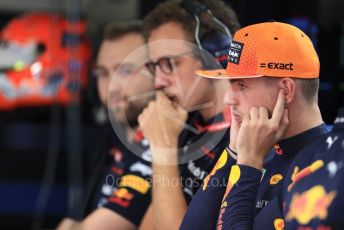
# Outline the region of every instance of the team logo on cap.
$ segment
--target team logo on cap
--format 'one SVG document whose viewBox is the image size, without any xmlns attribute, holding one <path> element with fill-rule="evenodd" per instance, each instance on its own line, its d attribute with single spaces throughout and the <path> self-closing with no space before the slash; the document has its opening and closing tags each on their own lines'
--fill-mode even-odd
<svg viewBox="0 0 344 230">
<path fill-rule="evenodd" d="M 237 41 L 232 41 L 228 56 L 228 62 L 230 62 L 235 64 L 239 64 L 241 55 L 243 48 L 244 44 L 243 43 L 235 42 Z"/>
</svg>

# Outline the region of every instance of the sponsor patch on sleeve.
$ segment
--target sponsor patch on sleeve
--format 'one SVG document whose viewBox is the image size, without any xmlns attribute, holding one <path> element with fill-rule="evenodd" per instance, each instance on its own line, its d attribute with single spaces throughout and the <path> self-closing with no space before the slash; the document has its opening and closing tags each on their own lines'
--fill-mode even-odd
<svg viewBox="0 0 344 230">
<path fill-rule="evenodd" d="M 135 175 L 125 175 L 124 177 L 123 175 L 120 185 L 120 187 L 126 187 L 131 188 L 137 191 L 142 194 L 146 194 L 150 187 L 150 185 L 149 181 L 145 180 L 145 179 Z"/>
</svg>

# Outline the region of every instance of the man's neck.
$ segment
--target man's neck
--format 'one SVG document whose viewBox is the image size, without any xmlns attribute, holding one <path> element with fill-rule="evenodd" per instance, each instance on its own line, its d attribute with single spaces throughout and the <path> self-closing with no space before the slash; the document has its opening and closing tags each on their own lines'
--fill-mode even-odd
<svg viewBox="0 0 344 230">
<path fill-rule="evenodd" d="M 289 123 L 289 125 L 287 129 L 284 134 L 282 139 L 284 139 L 292 137 L 308 130 L 317 126 L 318 126 L 323 123 L 322 117 L 320 111 L 320 110 L 317 104 L 311 105 L 302 104 L 304 105 L 294 106 L 294 108 L 290 108 L 288 111 Z"/>
</svg>

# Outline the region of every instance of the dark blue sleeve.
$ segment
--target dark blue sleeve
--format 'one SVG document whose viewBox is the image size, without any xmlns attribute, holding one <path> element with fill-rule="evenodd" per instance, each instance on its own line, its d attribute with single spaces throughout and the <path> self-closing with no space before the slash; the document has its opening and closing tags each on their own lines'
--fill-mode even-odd
<svg viewBox="0 0 344 230">
<path fill-rule="evenodd" d="M 213 169 L 203 182 L 202 186 L 198 190 L 191 202 L 184 217 L 181 225 L 180 230 L 193 230 L 191 229 L 213 230 L 216 226 L 218 214 L 220 209 L 223 197 L 225 193 L 228 180 L 228 176 L 232 165 L 233 165 L 237 162 L 229 156 L 231 155 L 224 151 Z"/>
<path fill-rule="evenodd" d="M 140 189 L 131 187 L 123 186 L 119 186 L 108 199 L 108 203 L 102 206 L 120 215 L 135 225 L 139 226 L 151 202 L 151 193 L 150 189 L 146 191 L 137 191 Z M 139 180 L 138 183 L 142 183 Z M 135 183 L 137 182 L 132 182 Z"/>
<path fill-rule="evenodd" d="M 227 191 L 223 201 L 219 216 L 218 223 L 218 229 L 252 229 L 252 226 L 254 217 L 256 198 L 257 192 L 260 182 L 262 175 L 261 171 L 252 167 L 247 166 L 243 165 L 234 165 L 231 170 L 231 175 L 227 187 Z"/>
<path fill-rule="evenodd" d="M 114 179 L 107 180 L 104 182 L 111 185 L 111 194 L 107 197 L 106 202 L 102 206 L 109 209 L 125 218 L 138 227 L 141 222 L 145 213 L 151 202 L 151 168 L 150 163 L 144 161 L 135 156 L 132 156 L 133 159 L 126 160 L 126 166 L 122 174 L 118 177 L 113 177 Z M 111 179 L 113 174 L 109 173 L 110 177 Z"/>
</svg>

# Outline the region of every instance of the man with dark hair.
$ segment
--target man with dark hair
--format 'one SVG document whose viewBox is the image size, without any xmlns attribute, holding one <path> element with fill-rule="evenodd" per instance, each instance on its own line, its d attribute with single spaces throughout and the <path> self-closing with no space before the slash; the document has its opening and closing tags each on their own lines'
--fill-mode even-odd
<svg viewBox="0 0 344 230">
<path fill-rule="evenodd" d="M 142 34 L 142 28 L 140 23 L 133 22 L 121 23 L 116 22 L 108 25 L 105 29 L 102 42 L 98 53 L 95 70 L 95 74 L 97 78 L 98 93 L 103 106 L 109 110 L 110 118 L 115 120 L 116 124 L 124 126 L 124 137 L 120 137 L 124 145 L 119 143 L 109 151 L 113 162 L 108 166 L 99 181 L 94 200 L 94 208 L 93 212 L 80 222 L 66 217 L 57 229 L 136 229 L 140 224 L 150 202 L 150 184 L 148 180 L 151 175 L 150 163 L 133 154 L 126 146 L 131 144 L 142 145 L 142 148 L 149 148 L 144 143 L 142 136 L 137 130 L 137 118 L 139 114 L 147 104 L 151 97 L 137 97 L 139 96 L 154 91 L 152 82 L 145 79 L 142 74 L 144 59 L 141 64 L 127 57 L 130 53 L 144 45 L 144 40 Z M 115 139 L 113 129 L 110 136 Z"/>
<path fill-rule="evenodd" d="M 139 122 L 145 136 L 150 143 L 153 176 L 151 213 L 155 229 L 178 229 L 180 225 L 188 204 L 203 180 L 209 173 L 227 145 L 229 137 L 228 132 L 229 122 L 224 115 L 223 97 L 227 85 L 222 82 L 209 79 L 199 79 L 195 81 L 194 71 L 208 64 L 202 57 L 203 48 L 216 46 L 219 40 L 223 42 L 222 38 L 227 37 L 224 43 L 229 45 L 226 29 L 233 33 L 240 27 L 236 15 L 231 8 L 222 1 L 214 0 L 184 1 L 172 0 L 160 4 L 144 18 L 144 33 L 147 43 L 151 61 L 146 64 L 155 77 L 154 82 L 155 88 L 159 90 L 155 101 L 152 101 L 139 117 Z M 217 46 L 215 50 L 207 49 L 216 55 L 216 51 L 222 51 L 222 46 Z M 190 157 L 195 153 L 197 153 L 198 159 Z M 208 137 L 205 140 L 201 141 L 202 136 Z M 218 57 L 218 62 L 223 57 Z"/>
<path fill-rule="evenodd" d="M 102 38 L 103 40 L 107 40 L 109 41 L 117 39 L 124 36 L 128 34 L 142 34 L 143 30 L 142 31 L 142 26 L 143 26 L 141 21 L 131 21 L 127 22 L 113 22 L 106 25 L 103 32 L 103 36 Z"/>
<path fill-rule="evenodd" d="M 186 39 L 191 42 L 196 43 L 194 33 L 195 35 L 196 22 L 193 15 L 186 9 L 182 5 L 183 1 L 179 0 L 169 0 L 160 4 L 151 12 L 145 17 L 144 22 L 144 36 L 146 40 L 149 40 L 152 32 L 156 29 L 164 24 L 173 22 L 177 24 L 182 28 L 185 33 Z M 219 20 L 227 26 L 232 34 L 241 27 L 236 14 L 232 8 L 227 4 L 221 0 L 220 1 L 208 0 L 195 0 L 196 2 L 200 2 L 208 7 L 216 17 Z M 211 18 L 209 14 L 202 14 L 201 16 L 202 24 L 199 33 L 199 37 L 203 38 L 205 34 L 216 31 L 221 29 Z"/>
<path fill-rule="evenodd" d="M 296 156 L 303 154 L 302 150 L 317 137 L 326 133 L 327 129 L 323 122 L 317 102 L 318 81 L 320 65 L 316 52 L 310 40 L 302 31 L 295 27 L 284 23 L 274 22 L 268 22 L 248 26 L 236 32 L 229 52 L 227 69 L 197 72 L 200 76 L 230 80 L 230 86 L 225 97 L 225 102 L 231 108 L 232 114 L 230 150 L 237 153 L 237 164 L 231 167 L 227 189 L 222 201 L 217 224 L 217 229 L 283 229 L 284 224 L 280 201 L 282 196 L 283 186 L 289 168 Z"/>
</svg>

